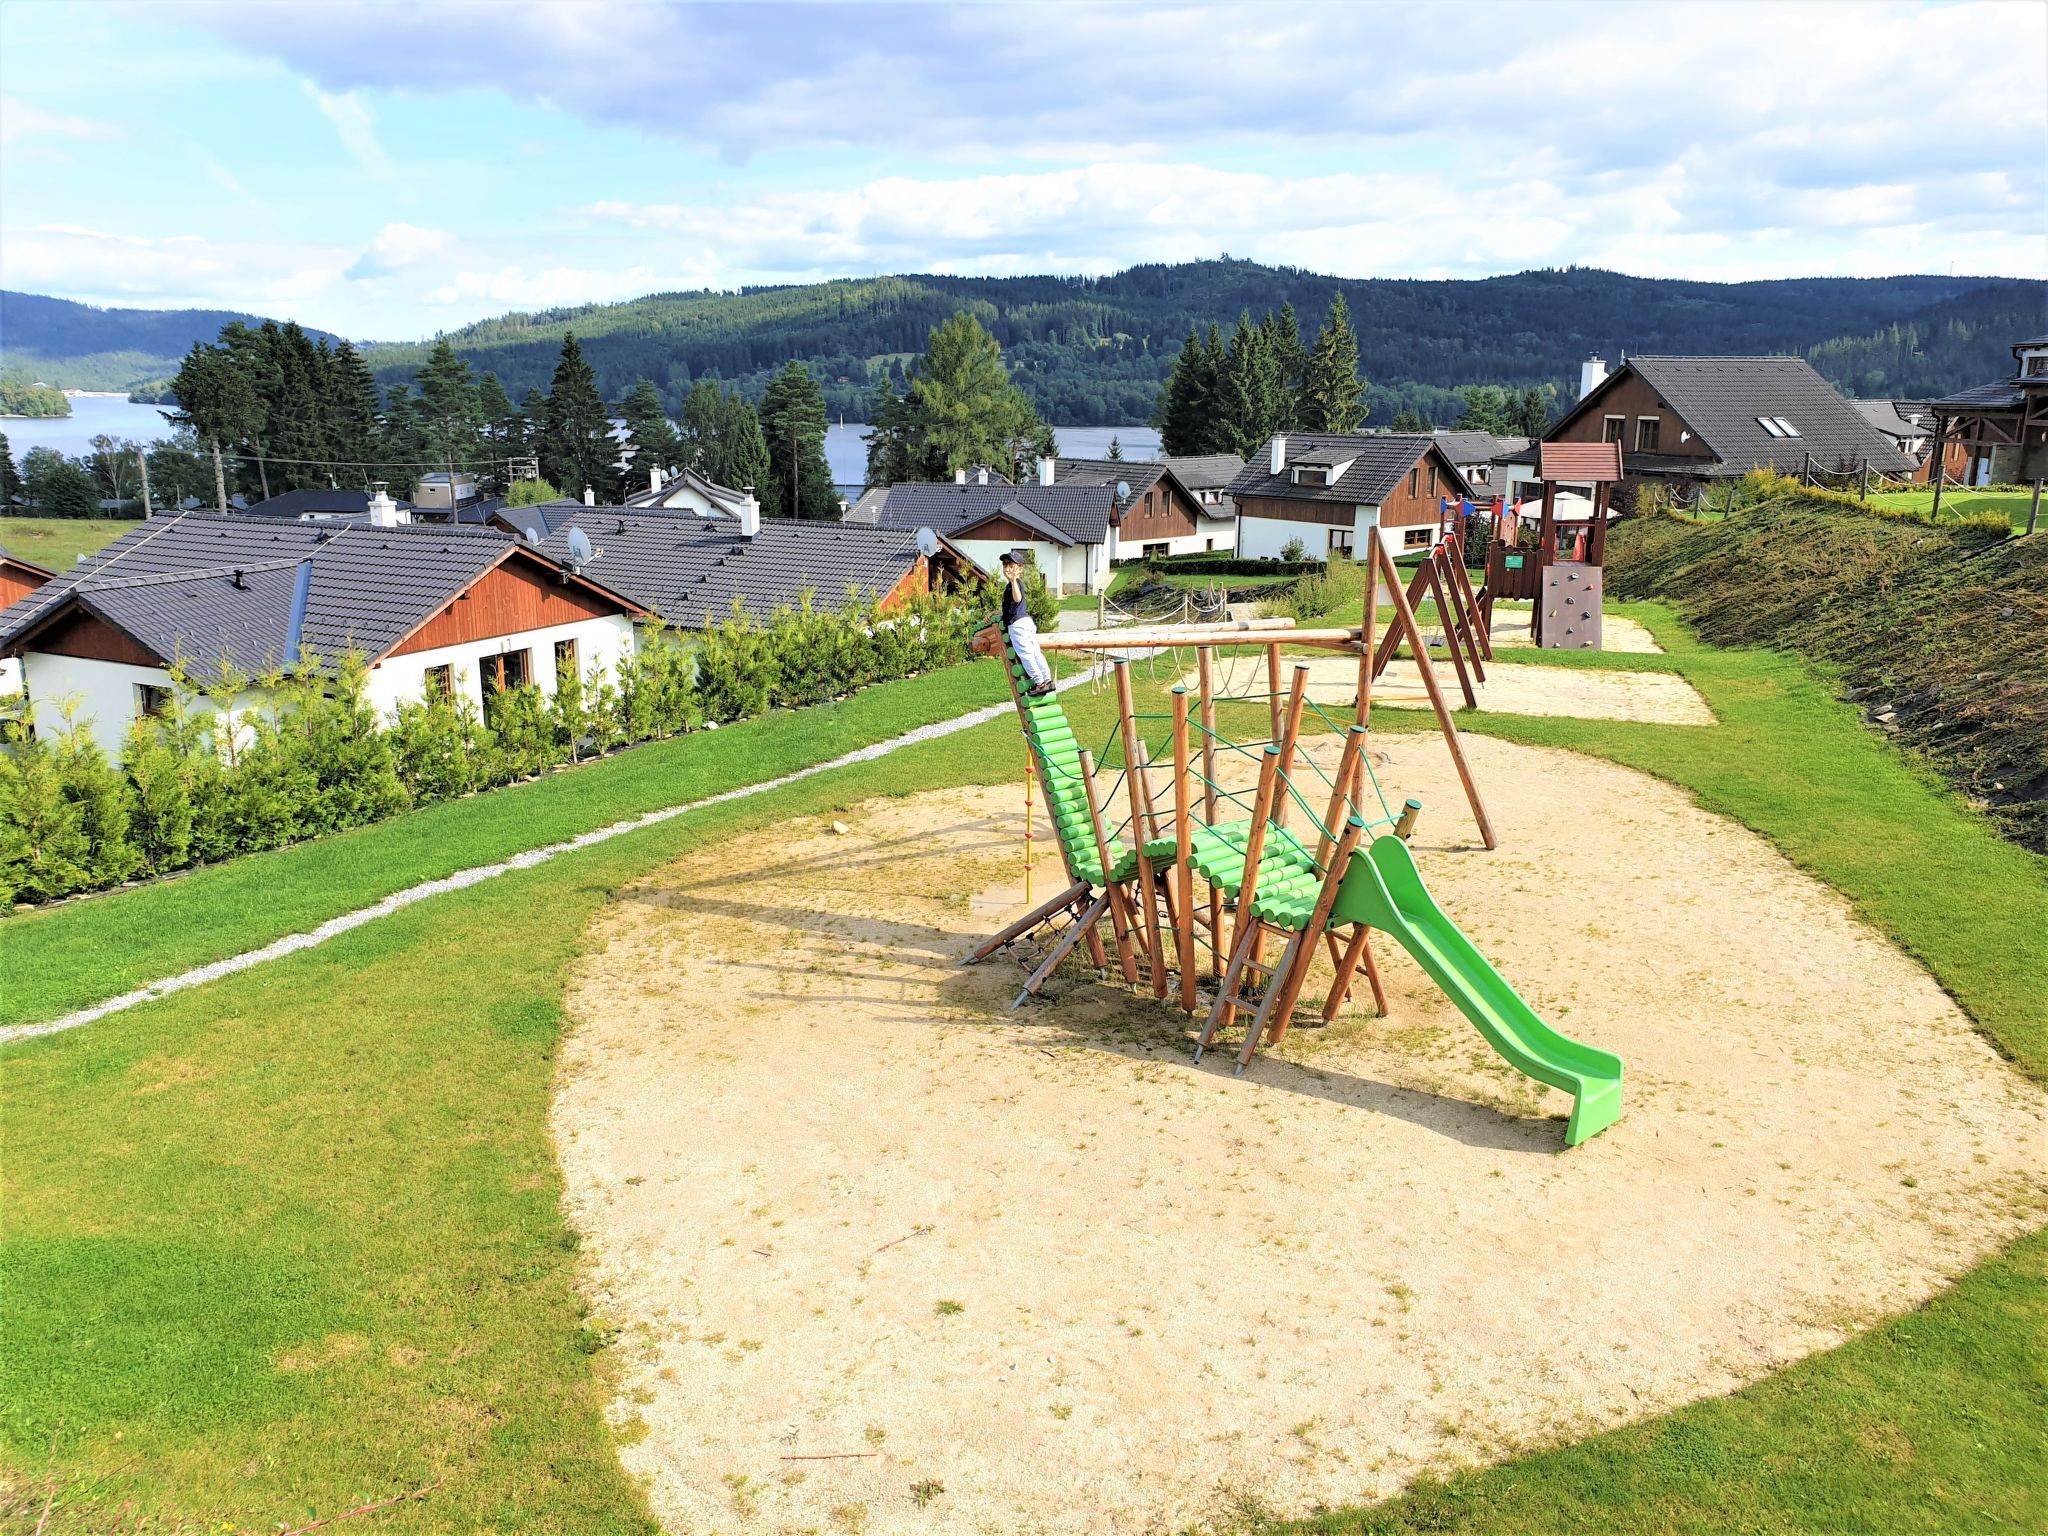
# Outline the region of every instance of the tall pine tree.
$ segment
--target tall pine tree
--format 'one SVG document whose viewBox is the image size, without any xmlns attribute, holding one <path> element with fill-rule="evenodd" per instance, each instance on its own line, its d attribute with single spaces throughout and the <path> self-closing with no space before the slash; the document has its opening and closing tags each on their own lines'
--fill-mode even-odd
<svg viewBox="0 0 2048 1536">
<path fill-rule="evenodd" d="M 1295 424 L 1304 431 L 1331 433 L 1355 432 L 1366 417 L 1365 388 L 1358 375 L 1358 345 L 1341 290 L 1333 296 L 1328 316 L 1305 363 Z"/>
<path fill-rule="evenodd" d="M 1230 450 L 1248 458 L 1276 432 L 1283 430 L 1292 414 L 1265 328 L 1252 326 L 1248 313 L 1242 313 L 1224 362 L 1221 393 L 1222 419 L 1226 425 Z"/>
<path fill-rule="evenodd" d="M 963 309 L 932 330 L 925 353 L 914 363 L 906 405 L 911 418 L 912 462 L 924 473 L 947 477 L 960 470 L 992 465 L 1015 477 L 1026 463 L 1052 451 L 1052 435 L 1020 388 L 1012 382 L 1002 360 L 1000 346 L 974 316 Z"/>
<path fill-rule="evenodd" d="M 328 368 L 327 434 L 337 479 L 345 484 L 362 485 L 369 477 L 371 460 L 376 457 L 379 426 L 379 394 L 368 367 L 351 343 L 344 339 L 335 350 Z"/>
<path fill-rule="evenodd" d="M 444 473 L 452 473 L 475 466 L 481 455 L 482 412 L 477 387 L 467 362 L 454 353 L 445 335 L 438 338 L 428 362 L 417 371 L 420 421 L 425 431 L 431 461 Z"/>
<path fill-rule="evenodd" d="M 565 494 L 579 499 L 587 487 L 601 504 L 617 500 L 619 447 L 613 437 L 610 416 L 591 369 L 572 333 L 567 333 L 543 408 L 539 448 L 543 478 L 562 488 Z"/>
<path fill-rule="evenodd" d="M 827 421 L 822 393 L 807 368 L 793 358 L 770 382 L 758 413 L 769 456 L 768 494 L 762 498 L 769 515 L 824 520 L 838 517 L 839 505 L 824 452 Z"/>
<path fill-rule="evenodd" d="M 659 482 L 680 460 L 680 440 L 674 424 L 669 420 L 659 392 L 650 380 L 643 378 L 637 381 L 621 402 L 620 412 L 629 436 L 629 492 L 635 492 Z"/>
</svg>

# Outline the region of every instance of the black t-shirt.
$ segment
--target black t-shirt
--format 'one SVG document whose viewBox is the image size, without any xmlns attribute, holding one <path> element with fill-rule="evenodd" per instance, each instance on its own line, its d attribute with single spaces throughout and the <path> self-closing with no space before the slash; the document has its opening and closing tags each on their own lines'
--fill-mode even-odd
<svg viewBox="0 0 2048 1536">
<path fill-rule="evenodd" d="M 1021 579 L 1004 582 L 1003 590 L 1001 614 L 1003 625 L 1007 628 L 1028 611 L 1021 593 Z"/>
</svg>

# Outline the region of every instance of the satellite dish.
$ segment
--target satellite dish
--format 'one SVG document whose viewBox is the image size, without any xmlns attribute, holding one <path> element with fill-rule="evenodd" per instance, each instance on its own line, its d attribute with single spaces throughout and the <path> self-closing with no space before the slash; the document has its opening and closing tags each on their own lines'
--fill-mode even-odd
<svg viewBox="0 0 2048 1536">
<path fill-rule="evenodd" d="M 566 539 L 567 554 L 572 567 L 579 568 L 593 558 L 594 550 L 588 535 L 579 527 L 573 526 L 569 529 Z"/>
<path fill-rule="evenodd" d="M 524 531 L 524 538 L 529 545 L 538 547 L 542 541 L 537 528 L 529 524 Z"/>
<path fill-rule="evenodd" d="M 1116 495 L 1119 503 L 1126 501 L 1130 498 L 1131 490 L 1127 481 L 1118 481 L 1116 488 Z"/>
<path fill-rule="evenodd" d="M 939 541 L 934 531 L 928 527 L 921 527 L 916 530 L 916 546 L 920 554 L 928 558 L 935 556 L 939 548 Z"/>
</svg>

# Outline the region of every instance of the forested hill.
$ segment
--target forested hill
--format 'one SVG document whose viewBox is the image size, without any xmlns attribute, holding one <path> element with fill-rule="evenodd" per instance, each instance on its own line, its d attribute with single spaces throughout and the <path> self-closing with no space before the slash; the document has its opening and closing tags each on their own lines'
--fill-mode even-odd
<svg viewBox="0 0 2048 1536">
<path fill-rule="evenodd" d="M 1344 290 L 1358 334 L 1373 423 L 1408 405 L 1443 425 L 1458 417 L 1457 386 L 1554 384 L 1569 399 L 1588 353 L 1791 353 L 1809 356 L 1826 376 L 1851 393 L 1920 399 L 2003 374 L 2013 340 L 2048 330 L 2048 285 L 2023 280 L 1914 276 L 1868 279 L 1817 278 L 1731 284 L 1643 278 L 1574 267 L 1474 280 L 1349 280 L 1225 259 L 1168 266 L 1142 265 L 1104 278 L 896 276 L 724 292 L 665 293 L 623 303 L 507 315 L 453 332 L 450 341 L 478 369 L 495 371 L 515 401 L 548 384 L 565 330 L 575 330 L 606 397 L 616 402 L 640 376 L 654 381 L 673 410 L 694 379 L 715 374 L 757 399 L 770 372 L 797 356 L 821 376 L 832 415 L 862 420 L 874 375 L 922 350 L 931 329 L 961 307 L 972 310 L 995 336 L 1045 420 L 1081 425 L 1144 422 L 1189 324 L 1232 326 L 1241 310 L 1257 316 L 1290 301 L 1311 336 L 1336 289 Z M 193 339 L 211 339 L 233 315 L 221 312 L 108 310 L 11 292 L 0 297 L 0 365 L 78 387 L 119 387 L 168 374 Z M 377 344 L 365 353 L 381 382 L 409 381 L 429 345 Z"/>
<path fill-rule="evenodd" d="M 47 296 L 0 291 L 0 366 L 10 376 L 34 376 L 60 388 L 122 390 L 175 372 L 181 359 L 195 341 L 215 342 L 222 327 L 236 320 L 255 327 L 263 317 L 223 310 L 154 310 L 99 307 Z M 315 340 L 328 333 L 308 330 Z"/>
<path fill-rule="evenodd" d="M 515 400 L 547 383 L 564 330 L 574 330 L 610 399 L 645 375 L 674 407 L 694 378 L 713 373 L 757 396 L 768 374 L 794 355 L 821 373 L 832 414 L 860 420 L 875 367 L 901 364 L 924 346 L 930 329 L 960 307 L 973 310 L 996 337 L 1045 420 L 1081 425 L 1144 422 L 1167 367 L 1192 324 L 1231 326 L 1242 310 L 1257 315 L 1291 301 L 1310 335 L 1337 288 L 1344 290 L 1359 337 L 1363 373 L 1373 383 L 1371 420 L 1383 422 L 1405 403 L 1440 421 L 1456 417 L 1446 392 L 1466 383 L 1555 384 L 1569 397 L 1588 353 L 1809 353 L 1838 384 L 1861 393 L 1921 397 L 1996 376 L 2009 366 L 2012 341 L 2044 330 L 2042 283 L 1925 276 L 1860 279 L 1818 278 L 1732 284 L 1637 278 L 1588 268 L 1535 271 L 1480 280 L 1346 280 L 1227 259 L 1171 266 L 1145 265 L 1099 279 L 900 276 L 737 291 L 659 294 L 625 303 L 510 315 L 455 331 L 450 340 L 477 368 L 495 370 Z M 423 345 L 370 348 L 367 361 L 386 380 L 405 376 L 427 356 Z"/>
</svg>

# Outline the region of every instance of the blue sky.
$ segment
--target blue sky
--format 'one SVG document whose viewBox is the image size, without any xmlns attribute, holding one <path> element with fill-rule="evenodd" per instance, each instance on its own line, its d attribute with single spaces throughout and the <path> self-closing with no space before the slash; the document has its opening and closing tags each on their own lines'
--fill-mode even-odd
<svg viewBox="0 0 2048 1536">
<path fill-rule="evenodd" d="M 625 298 L 652 291 L 895 271 L 1089 273 L 1224 253 L 1354 276 L 1470 276 L 1571 263 L 1705 279 L 1946 271 L 2048 276 L 2048 6 L 2033 4 L 1350 5 L 672 6 L 599 0 L 553 5 L 82 3 L 6 0 L 0 14 L 0 282 L 103 304 L 250 308 L 369 338 L 415 337 L 507 310 Z"/>
</svg>

